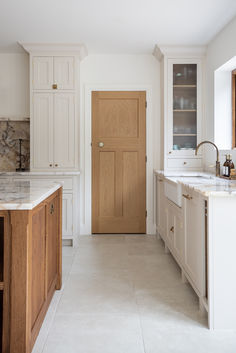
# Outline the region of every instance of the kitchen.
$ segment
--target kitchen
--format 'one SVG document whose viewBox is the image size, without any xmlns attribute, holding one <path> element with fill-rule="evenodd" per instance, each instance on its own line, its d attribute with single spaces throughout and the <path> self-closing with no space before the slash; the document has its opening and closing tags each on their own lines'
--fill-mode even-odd
<svg viewBox="0 0 236 353">
<path fill-rule="evenodd" d="M 42 203 L 45 208 L 45 247 L 54 246 L 56 257 L 45 258 L 44 269 L 52 261 L 55 278 L 54 289 L 60 288 L 60 252 L 62 240 L 62 288 L 52 293 L 47 303 L 48 273 L 44 277 L 45 309 L 34 333 L 27 325 L 25 346 L 17 349 L 16 333 L 3 352 L 116 352 L 155 352 L 159 346 L 161 352 L 193 351 L 193 341 L 198 352 L 202 342 L 208 351 L 234 352 L 236 345 L 235 333 L 236 329 L 234 267 L 234 229 L 233 225 L 236 181 L 219 177 L 219 162 L 221 176 L 227 172 L 223 168 L 226 153 L 236 163 L 232 117 L 232 73 L 236 68 L 236 52 L 234 36 L 236 29 L 234 3 L 229 0 L 230 12 L 225 3 L 209 1 L 207 10 L 201 0 L 198 9 L 193 1 L 190 6 L 175 6 L 178 15 L 195 21 L 195 30 L 189 25 L 179 26 L 175 35 L 166 22 L 158 14 L 159 37 L 148 32 L 142 47 L 134 39 L 134 33 L 126 37 L 121 35 L 123 25 L 126 29 L 131 24 L 121 14 L 112 22 L 114 38 L 105 29 L 96 40 L 83 18 L 88 10 L 81 5 L 81 19 L 76 36 L 68 22 L 78 23 L 75 14 L 64 3 L 63 11 L 54 3 L 59 19 L 63 19 L 63 26 L 52 30 L 50 22 L 52 8 L 44 15 L 41 6 L 37 7 L 38 15 L 26 0 L 24 5 L 35 19 L 31 34 L 23 21 L 13 26 L 13 17 L 1 20 L 8 34 L 0 45 L 0 148 L 1 218 L 13 220 L 12 212 L 23 212 L 23 206 L 29 214 Z M 50 215 L 56 213 L 48 201 L 62 187 L 56 209 L 59 234 L 55 241 L 50 243 L 46 226 Z M 149 4 L 154 13 L 155 6 L 165 13 L 167 4 Z M 36 29 L 40 15 L 45 17 L 45 28 Z M 92 14 L 95 28 L 103 16 L 98 11 L 98 18 Z M 27 199 L 30 189 L 38 192 L 36 198 Z M 23 194 L 22 199 L 12 199 L 20 188 Z M 113 17 L 114 7 L 103 5 Z M 0 289 L 4 296 L 5 283 L 0 279 Z M 3 189 L 8 186 L 13 192 L 6 196 Z M 173 334 L 173 343 L 167 337 L 169 328 Z M 138 9 L 133 21 L 141 21 Z M 4 3 L 5 14 L 10 14 L 10 8 Z M 198 146 L 203 141 L 213 142 L 218 149 L 208 143 Z M 10 246 L 1 245 L 8 254 Z M 231 179 L 235 169 L 231 163 Z M 173 21 L 177 25 L 180 21 L 174 16 Z M 8 231 L 14 237 L 12 225 Z M 9 290 L 14 283 L 8 280 Z M 16 302 L 10 296 L 11 306 Z M 23 8 L 18 10 L 23 18 Z M 116 26 L 121 29 L 116 36 Z M 7 227 L 3 228 L 4 239 Z"/>
</svg>

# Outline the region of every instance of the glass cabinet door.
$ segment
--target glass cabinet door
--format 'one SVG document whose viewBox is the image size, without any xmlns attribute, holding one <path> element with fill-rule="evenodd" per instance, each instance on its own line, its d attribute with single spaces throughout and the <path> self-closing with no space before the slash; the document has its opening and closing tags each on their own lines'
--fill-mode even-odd
<svg viewBox="0 0 236 353">
<path fill-rule="evenodd" d="M 197 64 L 173 64 L 173 133 L 173 150 L 195 150 L 197 143 Z"/>
</svg>

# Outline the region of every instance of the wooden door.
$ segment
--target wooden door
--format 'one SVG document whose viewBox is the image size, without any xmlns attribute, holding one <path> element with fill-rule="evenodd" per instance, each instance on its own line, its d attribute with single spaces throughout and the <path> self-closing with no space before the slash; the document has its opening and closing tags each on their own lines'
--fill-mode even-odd
<svg viewBox="0 0 236 353">
<path fill-rule="evenodd" d="M 33 147 L 33 162 L 34 168 L 45 169 L 49 169 L 53 167 L 53 93 L 34 93 L 33 98 L 33 128 L 34 132 Z"/>
<path fill-rule="evenodd" d="M 145 105 L 146 101 L 146 93 L 141 91 L 131 92 L 92 92 L 92 208 L 92 233 L 146 233 L 146 109 Z"/>
<path fill-rule="evenodd" d="M 64 93 L 55 93 L 54 96 L 54 167 L 59 168 L 74 168 L 75 166 L 75 109 L 74 94 Z"/>
<path fill-rule="evenodd" d="M 54 73 L 54 83 L 57 84 L 57 89 L 67 90 L 68 89 L 74 89 L 74 76 L 75 78 L 74 71 L 74 58 L 72 57 L 54 57 L 54 65 L 53 69 Z"/>
<path fill-rule="evenodd" d="M 42 56 L 40 57 L 34 57 L 33 60 L 33 73 L 32 71 L 33 76 L 33 80 L 32 85 L 33 83 L 33 89 L 41 90 L 46 89 L 52 89 L 53 79 L 53 57 L 47 57 Z"/>
</svg>

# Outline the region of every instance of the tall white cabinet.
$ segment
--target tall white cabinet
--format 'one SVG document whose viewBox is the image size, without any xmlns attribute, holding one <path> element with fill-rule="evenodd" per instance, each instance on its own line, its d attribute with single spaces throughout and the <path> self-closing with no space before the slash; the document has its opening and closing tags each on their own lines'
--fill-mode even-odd
<svg viewBox="0 0 236 353">
<path fill-rule="evenodd" d="M 30 157 L 30 168 L 35 178 L 38 172 L 41 178 L 59 181 L 63 182 L 63 198 L 62 217 L 63 239 L 71 241 L 75 244 L 79 231 L 79 197 L 78 193 L 79 173 L 79 67 L 80 61 L 85 55 L 86 51 L 83 45 L 35 44 L 27 44 L 25 43 L 21 45 L 30 55 Z"/>
<path fill-rule="evenodd" d="M 163 93 L 161 102 L 162 106 L 162 115 L 164 131 L 164 158 L 163 163 L 165 171 L 186 170 L 203 170 L 201 151 L 196 157 L 195 150 L 198 143 L 202 141 L 202 123 L 204 119 L 204 104 L 203 100 L 204 80 L 204 71 L 205 47 L 186 47 L 182 48 L 178 47 L 156 47 L 154 54 L 161 63 L 162 79 L 162 85 L 161 89 Z"/>
</svg>

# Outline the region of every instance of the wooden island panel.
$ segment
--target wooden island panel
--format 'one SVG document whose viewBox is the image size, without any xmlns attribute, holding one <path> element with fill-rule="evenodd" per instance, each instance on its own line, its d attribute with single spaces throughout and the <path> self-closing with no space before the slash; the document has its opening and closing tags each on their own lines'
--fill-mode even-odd
<svg viewBox="0 0 236 353">
<path fill-rule="evenodd" d="M 0 310 L 0 318 L 3 324 L 2 333 L 2 343 L 0 352 L 7 353 L 30 353 L 38 334 L 55 289 L 61 289 L 61 204 L 62 190 L 60 188 L 49 197 L 32 210 L 28 210 L 0 211 L 0 218 L 4 217 L 4 272 L 3 281 L 4 285 L 3 294 L 3 311 L 2 316 Z"/>
</svg>

